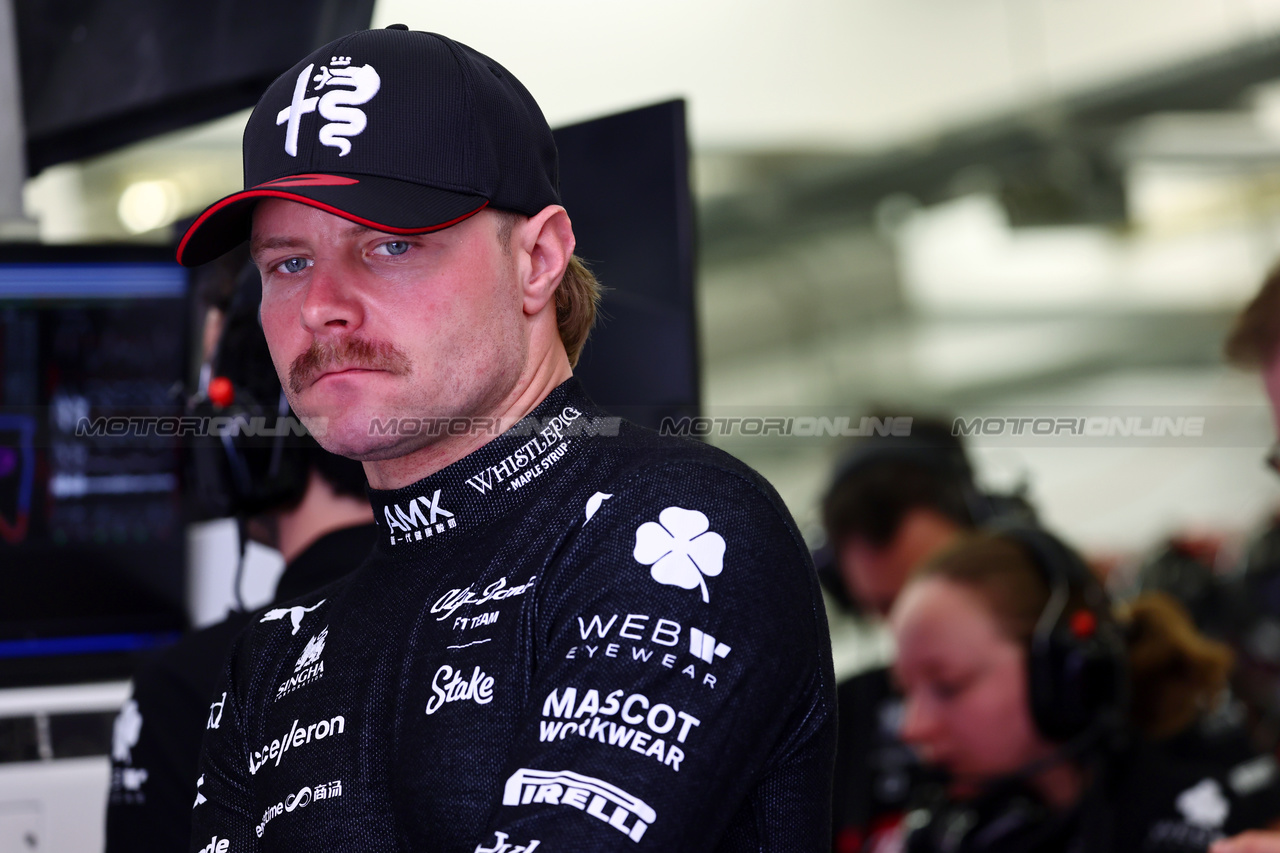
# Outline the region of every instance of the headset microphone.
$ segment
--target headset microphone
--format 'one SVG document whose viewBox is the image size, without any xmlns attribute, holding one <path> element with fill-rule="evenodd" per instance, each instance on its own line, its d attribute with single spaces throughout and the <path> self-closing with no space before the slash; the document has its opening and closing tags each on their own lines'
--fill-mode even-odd
<svg viewBox="0 0 1280 853">
<path fill-rule="evenodd" d="M 903 822 L 907 831 L 903 847 L 904 853 L 979 853 L 997 848 L 1003 853 L 1034 853 L 1059 830 L 1061 822 L 1034 792 L 1028 783 L 1039 774 L 1085 755 L 1100 739 L 1100 732 L 1089 731 L 1060 746 L 1048 755 L 1027 763 L 1011 773 L 988 777 L 968 777 L 951 773 L 942 768 L 925 768 L 921 795 Z M 949 789 L 958 781 L 978 787 L 977 795 L 960 802 L 950 800 Z"/>
<path fill-rule="evenodd" d="M 314 444 L 291 415 L 288 402 L 278 380 L 258 318 L 261 287 L 257 272 L 249 263 L 242 268 L 213 353 L 201 369 L 195 392 L 188 399 L 187 412 L 208 424 L 207 433 L 194 441 L 189 460 L 194 488 L 188 514 L 194 520 L 235 517 L 239 536 L 239 559 L 233 588 L 237 606 L 245 609 L 240 590 L 249 533 L 249 519 L 278 508 L 294 505 L 302 499 L 307 485 Z"/>
</svg>

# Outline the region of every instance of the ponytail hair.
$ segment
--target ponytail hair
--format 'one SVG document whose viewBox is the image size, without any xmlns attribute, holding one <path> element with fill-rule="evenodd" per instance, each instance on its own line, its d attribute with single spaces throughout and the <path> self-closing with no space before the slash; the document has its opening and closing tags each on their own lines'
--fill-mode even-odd
<svg viewBox="0 0 1280 853">
<path fill-rule="evenodd" d="M 1199 633 L 1183 606 L 1165 592 L 1149 592 L 1140 596 L 1118 613 L 1125 628 L 1130 668 L 1131 700 L 1129 713 L 1131 725 L 1151 739 L 1161 739 L 1175 735 L 1189 727 L 1205 712 L 1212 708 L 1226 687 L 1235 658 L 1228 647 Z"/>
<path fill-rule="evenodd" d="M 1114 616 L 1125 634 L 1130 684 L 1129 723 L 1134 730 L 1151 739 L 1163 739 L 1183 732 L 1218 701 L 1233 665 L 1233 654 L 1226 646 L 1199 634 L 1184 608 L 1165 593 L 1146 593 L 1125 607 L 1117 609 Z M 910 582 L 937 577 L 969 588 L 987 605 L 1002 635 L 1029 651 L 1037 620 L 1049 601 L 1050 589 L 1044 570 L 1036 566 L 1028 552 L 1017 542 L 1000 534 L 985 531 L 963 536 L 957 543 L 917 568 Z M 1072 589 L 1067 611 L 1085 608 L 1082 590 Z"/>
</svg>

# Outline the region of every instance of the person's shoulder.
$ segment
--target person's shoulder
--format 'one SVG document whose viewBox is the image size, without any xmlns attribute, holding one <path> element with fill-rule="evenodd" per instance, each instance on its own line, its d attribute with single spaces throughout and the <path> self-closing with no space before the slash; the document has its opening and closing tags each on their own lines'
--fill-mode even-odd
<svg viewBox="0 0 1280 853">
<path fill-rule="evenodd" d="M 657 486 L 683 484 L 688 487 L 729 489 L 740 497 L 751 492 L 789 520 L 791 516 L 773 486 L 754 469 L 725 451 L 699 440 L 675 435 L 669 435 L 622 420 L 614 436 L 598 436 L 593 451 L 603 468 L 609 469 L 608 481 L 621 487 L 628 483 L 646 483 Z"/>
<path fill-rule="evenodd" d="M 560 517 L 568 521 L 568 532 L 539 581 L 540 612 L 553 622 L 562 615 L 570 624 L 581 614 L 662 612 L 662 618 L 682 623 L 696 619 L 704 635 L 717 619 L 734 619 L 799 635 L 810 625 L 807 643 L 829 647 L 825 615 L 809 550 L 785 505 L 767 482 L 749 467 L 716 448 L 625 425 L 618 435 L 594 445 L 571 494 L 560 495 Z"/>
<path fill-rule="evenodd" d="M 223 666 L 237 638 L 251 620 L 251 614 L 234 610 L 218 623 L 190 632 L 174 643 L 145 660 L 138 667 L 133 678 L 136 693 L 144 693 L 157 688 L 170 693 L 181 689 L 201 698 L 212 694 L 223 673 Z"/>
</svg>

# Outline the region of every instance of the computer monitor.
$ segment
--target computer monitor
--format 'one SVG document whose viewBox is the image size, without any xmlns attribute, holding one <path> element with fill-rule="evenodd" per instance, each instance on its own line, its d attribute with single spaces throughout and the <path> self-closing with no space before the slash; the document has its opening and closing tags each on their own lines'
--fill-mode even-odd
<svg viewBox="0 0 1280 853">
<path fill-rule="evenodd" d="M 185 624 L 185 535 L 182 513 L 179 445 L 189 329 L 186 271 L 174 264 L 169 249 L 109 247 L 0 247 L 0 686 L 127 677 L 138 652 L 173 640 Z"/>
<path fill-rule="evenodd" d="M 218 0 L 214 2 L 179 2 L 175 0 L 76 0 L 72 2 L 13 0 L 29 172 L 34 175 L 50 165 L 89 156 L 253 106 L 272 81 L 313 50 L 344 34 L 369 27 L 375 0 Z"/>
<path fill-rule="evenodd" d="M 608 411 L 654 429 L 665 419 L 699 415 L 700 399 L 699 364 L 694 289 L 695 234 L 689 180 L 685 103 L 674 100 L 556 129 L 554 134 L 560 157 L 561 198 L 574 224 L 578 254 L 587 261 L 605 287 L 597 324 L 587 342 L 575 372 L 592 398 Z"/>
</svg>

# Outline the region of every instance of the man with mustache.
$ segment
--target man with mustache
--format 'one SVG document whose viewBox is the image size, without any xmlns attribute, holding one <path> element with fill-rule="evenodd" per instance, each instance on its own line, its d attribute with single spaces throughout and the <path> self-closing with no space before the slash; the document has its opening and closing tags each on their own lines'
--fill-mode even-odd
<svg viewBox="0 0 1280 853">
<path fill-rule="evenodd" d="M 261 321 L 291 406 L 328 449 L 364 462 L 380 536 L 374 554 L 347 578 L 293 604 L 306 609 L 292 632 L 287 620 L 256 621 L 239 639 L 227 667 L 224 721 L 206 737 L 192 851 L 237 850 L 815 850 L 827 848 L 834 725 L 833 677 L 822 601 L 805 546 L 778 495 L 755 472 L 704 444 L 668 439 L 606 416 L 587 397 L 571 372 L 594 318 L 599 285 L 575 255 L 572 224 L 558 197 L 556 147 L 536 102 L 505 68 L 461 43 L 398 26 L 346 36 L 300 62 L 269 88 L 245 128 L 245 189 L 209 207 L 178 247 L 182 264 L 201 264 L 247 238 L 262 278 Z M 295 685 L 290 675 L 302 661 L 324 675 Z"/>
</svg>

